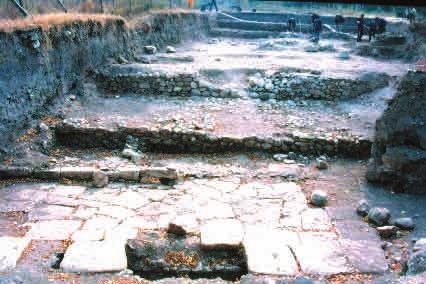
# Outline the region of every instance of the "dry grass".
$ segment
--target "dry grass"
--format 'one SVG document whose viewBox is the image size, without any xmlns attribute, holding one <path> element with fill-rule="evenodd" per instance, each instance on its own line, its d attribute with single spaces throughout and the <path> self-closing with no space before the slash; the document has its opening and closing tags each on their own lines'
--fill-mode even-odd
<svg viewBox="0 0 426 284">
<path fill-rule="evenodd" d="M 0 32 L 12 32 L 18 30 L 24 30 L 30 28 L 39 27 L 43 30 L 47 30 L 53 26 L 59 26 L 76 22 L 83 22 L 94 21 L 103 25 L 111 21 L 121 20 L 129 27 L 133 27 L 137 25 L 137 23 L 144 22 L 147 16 L 154 15 L 180 15 L 197 13 L 197 11 L 185 9 L 178 8 L 174 9 L 154 9 L 148 12 L 135 15 L 131 17 L 130 24 L 124 17 L 110 14 L 97 14 L 75 13 L 56 13 L 40 15 L 36 15 L 12 20 L 0 20 Z"/>
<path fill-rule="evenodd" d="M 59 26 L 76 22 L 83 22 L 94 21 L 99 23 L 103 25 L 108 22 L 113 21 L 120 20 L 127 23 L 123 17 L 114 15 L 106 14 L 90 14 L 68 13 L 53 13 L 55 14 L 50 14 L 31 16 L 24 18 L 17 19 L 13 20 L 0 20 L 0 31 L 7 32 L 12 32 L 18 30 L 24 30 L 30 28 L 39 27 L 44 30 L 48 30 L 51 26 Z"/>
</svg>

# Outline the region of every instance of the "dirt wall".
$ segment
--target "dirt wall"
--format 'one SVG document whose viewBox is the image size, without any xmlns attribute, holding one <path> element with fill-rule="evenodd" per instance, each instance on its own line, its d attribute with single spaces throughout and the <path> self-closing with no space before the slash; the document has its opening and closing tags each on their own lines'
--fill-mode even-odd
<svg viewBox="0 0 426 284">
<path fill-rule="evenodd" d="M 131 26 L 123 20 L 114 19 L 110 21 L 96 22 L 97 21 L 76 22 L 50 27 L 47 31 L 37 26 L 22 30 L 17 30 L 10 32 L 0 32 L 0 134 L 0 159 L 9 154 L 18 136 L 23 134 L 24 130 L 34 126 L 39 118 L 49 114 L 49 109 L 54 103 L 64 99 L 65 95 L 82 95 L 82 87 L 86 71 L 97 68 L 106 62 L 108 58 L 132 58 L 136 45 L 154 44 L 158 47 L 170 43 L 175 43 L 183 40 L 202 36 L 203 31 L 207 30 L 208 21 L 197 13 L 157 13 L 137 19 Z"/>
<path fill-rule="evenodd" d="M 374 143 L 372 149 L 372 161 L 370 165 L 367 177 L 370 181 L 392 184 L 394 191 L 426 194 L 426 127 L 425 123 L 426 119 L 426 90 L 424 87 L 426 84 L 426 73 L 422 73 L 410 71 L 400 82 L 397 93 L 382 116 L 376 123 L 376 131 Z"/>
</svg>

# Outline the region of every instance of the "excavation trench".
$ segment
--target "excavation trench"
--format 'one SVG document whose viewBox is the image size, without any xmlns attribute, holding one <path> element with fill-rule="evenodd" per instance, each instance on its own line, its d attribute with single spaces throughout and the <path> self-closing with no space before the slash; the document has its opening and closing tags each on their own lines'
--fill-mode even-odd
<svg viewBox="0 0 426 284">
<path fill-rule="evenodd" d="M 243 247 L 226 247 L 210 249 L 203 249 L 200 245 L 200 238 L 196 236 L 179 236 L 172 234 L 163 235 L 154 232 L 146 233 L 140 233 L 137 239 L 129 240 L 126 245 L 126 251 L 128 266 L 134 273 L 146 279 L 155 280 L 171 277 L 188 277 L 192 279 L 205 278 L 220 278 L 225 280 L 234 281 L 238 280 L 241 276 L 247 274 L 247 262 L 245 258 Z"/>
</svg>

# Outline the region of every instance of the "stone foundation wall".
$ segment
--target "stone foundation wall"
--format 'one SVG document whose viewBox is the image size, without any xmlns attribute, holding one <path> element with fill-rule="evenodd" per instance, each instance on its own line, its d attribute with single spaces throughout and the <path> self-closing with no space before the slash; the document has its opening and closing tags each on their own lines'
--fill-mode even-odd
<svg viewBox="0 0 426 284">
<path fill-rule="evenodd" d="M 367 177 L 370 181 L 391 184 L 395 191 L 426 194 L 426 88 L 426 73 L 419 73 L 410 71 L 401 81 L 398 87 L 397 93 L 381 117 L 376 124 L 376 131 L 372 153 L 372 160 L 368 172 Z"/>
<path fill-rule="evenodd" d="M 325 154 L 356 158 L 365 158 L 369 156 L 371 148 L 371 142 L 366 139 L 356 137 L 340 139 L 333 139 L 321 137 L 315 137 L 307 135 L 290 135 L 279 137 L 270 137 L 254 136 L 248 137 L 226 136 L 227 135 L 219 136 L 201 131 L 175 131 L 164 129 L 134 129 L 128 128 L 110 129 L 82 127 L 71 124 L 64 124 L 56 127 L 56 140 L 58 144 L 71 147 L 92 148 L 121 149 L 124 147 L 126 139 L 129 135 L 139 138 L 143 145 L 151 151 L 158 151 L 172 153 L 206 153 L 252 151 L 257 151 L 275 153 L 285 153 L 291 151 L 306 154 Z"/>
<path fill-rule="evenodd" d="M 215 86 L 205 81 L 199 79 L 197 75 L 192 73 L 170 74 L 156 72 L 152 72 L 143 73 L 140 72 L 136 73 L 130 73 L 113 75 L 104 73 L 97 73 L 95 77 L 98 85 L 104 90 L 113 94 L 127 92 L 149 96 L 157 96 L 161 95 L 186 97 L 191 96 L 216 97 L 230 98 L 239 96 L 236 92 L 229 89 L 223 89 Z"/>
<path fill-rule="evenodd" d="M 376 89 L 386 87 L 389 83 L 390 77 L 385 74 L 371 73 L 365 74 L 355 79 L 326 77 L 307 73 L 284 73 L 280 72 L 266 77 L 257 76 L 249 78 L 249 91 L 252 92 L 252 96 L 258 97 L 262 99 L 267 99 L 272 98 L 280 100 L 289 99 L 307 99 L 330 100 L 337 100 L 357 97 L 362 94 L 370 92 Z"/>
</svg>

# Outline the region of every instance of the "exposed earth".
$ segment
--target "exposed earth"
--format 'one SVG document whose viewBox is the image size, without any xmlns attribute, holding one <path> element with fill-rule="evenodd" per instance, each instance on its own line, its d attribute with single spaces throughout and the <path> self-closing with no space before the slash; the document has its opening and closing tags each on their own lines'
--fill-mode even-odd
<svg viewBox="0 0 426 284">
<path fill-rule="evenodd" d="M 82 94 L 69 93 L 52 107 L 53 111 L 18 139 L 18 147 L 27 149 L 26 155 L 9 157 L 0 170 L 0 283 L 232 283 L 425 283 L 420 276 L 414 276 L 407 261 L 415 241 L 426 236 L 426 197 L 394 193 L 389 187 L 370 184 L 365 178 L 376 123 L 397 91 L 398 81 L 412 65 L 397 59 L 380 59 L 356 55 L 355 41 L 351 38 L 321 40 L 319 45 L 312 45 L 307 34 L 285 32 L 274 38 L 248 39 L 210 36 L 196 41 L 185 41 L 157 51 L 148 46 L 138 46 L 134 57 L 104 64 L 84 79 Z M 372 216 L 358 216 L 358 202 L 364 198 L 371 207 L 386 207 L 392 216 L 382 225 L 374 224 Z M 399 225 L 388 230 L 389 235 L 382 235 L 383 225 L 393 226 L 400 217 L 408 217 L 416 223 L 414 229 Z M 325 193 L 324 204 L 315 204 L 314 194 Z"/>
</svg>

